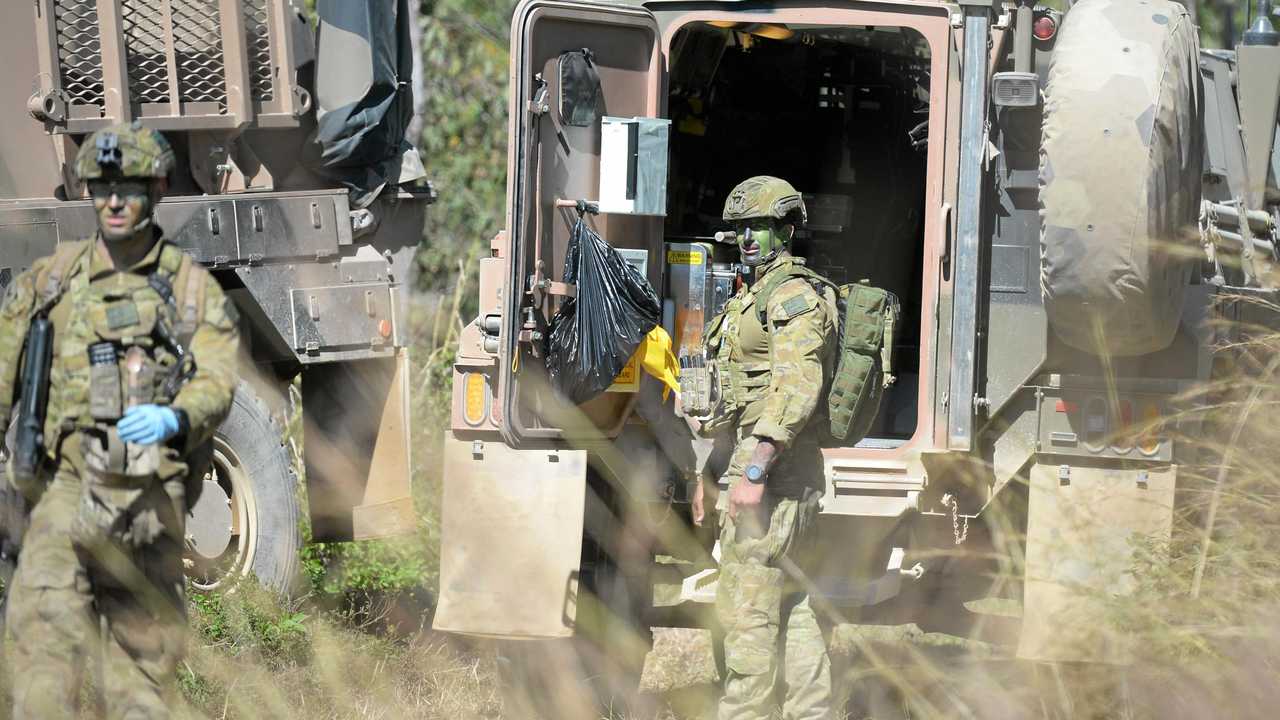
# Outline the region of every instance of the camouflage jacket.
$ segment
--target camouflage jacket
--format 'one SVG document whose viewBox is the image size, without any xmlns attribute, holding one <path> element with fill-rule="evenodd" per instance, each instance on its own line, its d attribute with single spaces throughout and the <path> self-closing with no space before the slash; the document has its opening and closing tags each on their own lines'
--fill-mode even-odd
<svg viewBox="0 0 1280 720">
<path fill-rule="evenodd" d="M 53 459 L 60 438 L 72 429 L 93 424 L 89 411 L 90 376 L 86 338 L 115 340 L 123 345 L 155 343 L 138 330 L 165 313 L 173 321 L 185 306 L 197 305 L 182 338 L 197 368 L 173 398 L 151 398 L 184 411 L 190 424 L 182 454 L 208 440 L 230 410 L 236 379 L 238 332 L 236 311 L 216 281 L 204 269 L 166 240 L 160 239 L 141 260 L 126 271 L 118 271 L 93 239 L 86 242 L 60 283 L 62 294 L 49 313 L 54 329 L 54 349 L 45 432 L 46 450 Z M 0 417 L 8 418 L 19 391 L 21 355 L 28 324 L 43 300 L 41 283 L 47 282 L 54 255 L 43 257 L 12 281 L 0 309 Z M 148 279 L 162 268 L 174 291 L 171 298 L 163 298 Z M 112 305 L 127 305 L 129 312 L 112 314 Z M 152 347 L 152 356 L 164 354 L 158 347 Z"/>
<path fill-rule="evenodd" d="M 798 277 L 780 284 L 769 297 L 763 325 L 757 307 L 757 290 L 765 277 L 789 264 L 803 261 L 785 254 L 765 267 L 752 285 L 743 287 L 727 304 L 724 311 L 712 321 L 708 335 L 708 353 L 717 368 L 722 402 L 711 427 L 730 421 L 759 438 L 768 438 L 784 448 L 792 443 L 814 415 L 824 395 L 825 379 L 829 377 L 838 333 L 834 295 L 828 290 L 818 290 L 809 281 Z"/>
</svg>

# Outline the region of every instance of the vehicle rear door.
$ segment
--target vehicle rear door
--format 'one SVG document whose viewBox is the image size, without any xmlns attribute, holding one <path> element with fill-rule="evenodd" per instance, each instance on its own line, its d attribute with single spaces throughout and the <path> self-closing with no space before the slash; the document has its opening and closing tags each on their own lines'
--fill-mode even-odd
<svg viewBox="0 0 1280 720">
<path fill-rule="evenodd" d="M 577 290 L 562 282 L 565 253 L 578 210 L 566 206 L 572 201 L 597 199 L 600 177 L 601 117 L 659 117 L 664 68 L 658 24 L 652 14 L 642 8 L 601 3 L 526 0 L 517 7 L 512 22 L 507 237 L 494 249 L 507 257 L 507 276 L 503 282 L 498 395 L 503 436 L 514 446 L 531 439 L 561 438 L 564 416 L 549 409 L 556 402 L 547 388 L 542 349 L 548 321 L 563 301 Z M 587 220 L 613 247 L 648 251 L 647 273 L 655 287 L 660 287 L 661 218 L 604 214 L 587 216 Z M 589 429 L 609 434 L 623 422 L 635 395 L 607 392 L 582 411 Z M 594 108 L 583 106 L 595 79 L 567 71 L 566 54 L 584 52 L 598 80 L 599 99 Z"/>
</svg>

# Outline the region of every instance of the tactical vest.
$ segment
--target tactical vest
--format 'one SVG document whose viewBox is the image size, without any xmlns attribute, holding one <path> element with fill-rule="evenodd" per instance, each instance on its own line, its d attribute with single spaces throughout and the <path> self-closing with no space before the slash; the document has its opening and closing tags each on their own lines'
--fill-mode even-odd
<svg viewBox="0 0 1280 720">
<path fill-rule="evenodd" d="M 78 430 L 93 430 L 111 436 L 114 424 L 129 406 L 151 403 L 169 403 L 179 387 L 175 380 L 195 367 L 186 350 L 203 315 L 205 273 L 195 272 L 193 260 L 173 244 L 164 243 L 152 274 L 146 277 L 122 271 L 96 282 L 90 282 L 93 241 L 60 244 L 43 277 L 36 277 L 36 286 L 53 322 L 55 350 L 50 377 L 50 394 L 45 426 L 46 447 L 53 456 L 68 433 Z M 128 459 L 113 456 L 123 448 L 111 448 L 113 470 L 124 470 Z"/>
<path fill-rule="evenodd" d="M 764 397 L 772 378 L 771 341 L 768 324 L 767 309 L 770 293 L 785 281 L 809 272 L 799 258 L 786 257 L 781 259 L 754 285 L 730 299 L 723 312 L 713 319 L 707 335 L 708 353 L 714 358 L 718 377 L 722 416 L 736 417 L 738 425 L 752 424 L 758 419 L 762 408 L 757 402 Z M 821 295 L 824 289 L 820 286 L 816 288 Z"/>
</svg>

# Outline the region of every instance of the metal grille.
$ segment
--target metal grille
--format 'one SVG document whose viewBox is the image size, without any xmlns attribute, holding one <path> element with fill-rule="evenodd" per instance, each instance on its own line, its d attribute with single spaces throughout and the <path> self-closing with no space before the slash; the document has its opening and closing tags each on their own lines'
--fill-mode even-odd
<svg viewBox="0 0 1280 720">
<path fill-rule="evenodd" d="M 270 39 L 267 9 L 267 0 L 243 0 L 252 99 L 256 101 L 268 102 L 274 99 Z"/>
<path fill-rule="evenodd" d="M 75 104 L 104 106 L 104 87 L 101 60 L 101 47 L 96 6 L 95 0 L 56 0 L 54 10 L 62 88 Z"/>
<path fill-rule="evenodd" d="M 170 92 L 164 34 L 162 0 L 124 0 L 122 7 L 123 29 L 126 47 L 130 96 L 134 103 L 168 103 Z"/>
<path fill-rule="evenodd" d="M 179 93 L 181 102 L 217 102 L 222 112 L 226 111 L 227 94 L 224 73 L 224 64 L 220 42 L 221 30 L 217 0 L 172 0 L 171 5 L 175 51 L 177 57 Z"/>
</svg>

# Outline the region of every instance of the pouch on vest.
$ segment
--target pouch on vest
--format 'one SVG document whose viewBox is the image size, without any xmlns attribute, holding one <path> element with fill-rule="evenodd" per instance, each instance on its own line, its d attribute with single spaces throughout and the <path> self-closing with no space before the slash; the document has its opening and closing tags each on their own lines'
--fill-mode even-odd
<svg viewBox="0 0 1280 720">
<path fill-rule="evenodd" d="M 90 371 L 89 401 L 91 417 L 96 420 L 113 421 L 122 416 L 122 392 L 119 366 L 115 344 L 110 342 L 98 342 L 88 347 Z"/>
</svg>

